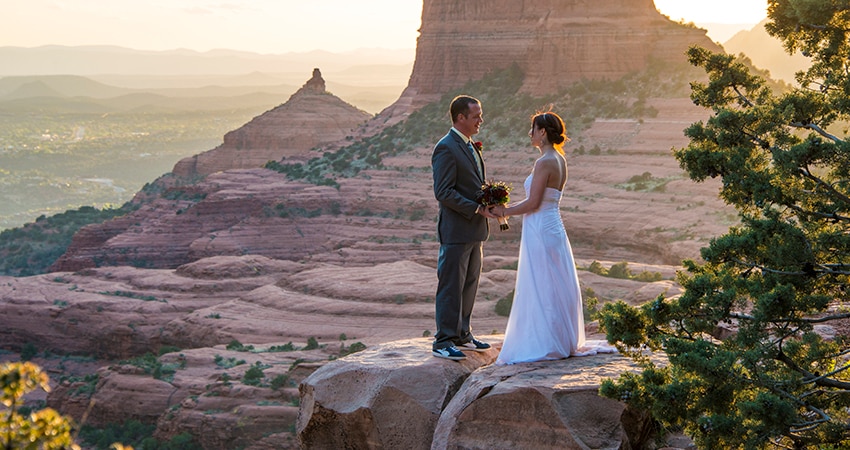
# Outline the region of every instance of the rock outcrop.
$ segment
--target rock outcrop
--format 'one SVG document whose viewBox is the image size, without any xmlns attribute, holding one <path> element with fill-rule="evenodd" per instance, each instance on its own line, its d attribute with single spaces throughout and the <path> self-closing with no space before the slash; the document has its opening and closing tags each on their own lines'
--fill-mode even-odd
<svg viewBox="0 0 850 450">
<path fill-rule="evenodd" d="M 397 103 L 415 109 L 434 100 L 469 81 L 479 79 L 492 70 L 504 68 L 516 63 L 525 72 L 524 91 L 537 94 L 556 91 L 580 79 L 617 79 L 631 72 L 642 70 L 650 64 L 665 64 L 683 61 L 687 46 L 695 44 L 717 51 L 722 50 L 707 37 L 704 30 L 672 22 L 656 10 L 653 0 L 538 0 L 532 1 L 494 0 L 425 0 L 414 66 L 408 86 Z"/>
<path fill-rule="evenodd" d="M 345 102 L 327 91 L 318 67 L 309 80 L 283 104 L 256 117 L 241 127 L 225 134 L 223 144 L 216 148 L 179 161 L 172 170 L 175 175 L 186 177 L 209 174 L 223 170 L 260 167 L 270 160 L 276 161 L 286 158 L 303 157 L 313 148 L 342 140 L 369 119 L 371 115 Z"/>
<path fill-rule="evenodd" d="M 457 449 L 461 448 L 502 449 L 526 448 L 543 449 L 633 449 L 646 448 L 655 433 L 649 416 L 627 409 L 624 403 L 598 396 L 597 392 L 603 378 L 617 378 L 620 373 L 639 370 L 631 360 L 620 355 L 603 355 L 507 366 L 492 365 L 498 353 L 498 344 L 493 337 L 485 337 L 497 345 L 488 352 L 472 353 L 462 362 L 441 360 L 430 356 L 430 339 L 390 342 L 324 365 L 300 384 L 301 404 L 297 425 L 298 440 L 303 448 L 350 448 Z"/>
<path fill-rule="evenodd" d="M 80 420 L 83 416 L 87 425 L 101 427 L 111 424 L 122 424 L 131 419 L 148 424 L 156 424 L 155 437 L 167 441 L 180 434 L 188 434 L 205 449 L 254 448 L 287 449 L 298 448 L 291 431 L 299 411 L 297 385 L 327 358 L 322 350 L 281 352 L 277 351 L 254 352 L 229 349 L 222 346 L 185 350 L 165 354 L 143 366 L 138 359 L 103 367 L 86 380 L 64 381 L 54 388 L 47 401 L 48 405 Z M 266 446 L 261 445 L 267 438 L 273 442 Z"/>
</svg>

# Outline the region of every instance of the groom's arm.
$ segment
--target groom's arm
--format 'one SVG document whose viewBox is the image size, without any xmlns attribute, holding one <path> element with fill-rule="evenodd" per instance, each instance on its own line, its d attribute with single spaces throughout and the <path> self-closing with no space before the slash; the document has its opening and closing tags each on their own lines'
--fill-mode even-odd
<svg viewBox="0 0 850 450">
<path fill-rule="evenodd" d="M 443 205 L 459 213 L 468 219 L 472 218 L 479 210 L 480 205 L 474 201 L 461 195 L 457 189 L 457 181 L 458 171 L 456 159 L 448 145 L 441 141 L 435 148 L 432 155 L 432 166 L 435 198 Z"/>
</svg>

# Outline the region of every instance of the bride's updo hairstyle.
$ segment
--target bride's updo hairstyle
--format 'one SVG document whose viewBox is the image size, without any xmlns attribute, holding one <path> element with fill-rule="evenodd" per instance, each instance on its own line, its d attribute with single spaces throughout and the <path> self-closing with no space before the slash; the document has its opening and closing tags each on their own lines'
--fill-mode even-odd
<svg viewBox="0 0 850 450">
<path fill-rule="evenodd" d="M 555 113 L 549 112 L 535 114 L 532 118 L 533 127 L 546 130 L 547 142 L 552 143 L 556 151 L 563 155 L 564 154 L 563 147 L 564 143 L 570 140 L 565 133 L 565 125 L 562 119 Z"/>
</svg>

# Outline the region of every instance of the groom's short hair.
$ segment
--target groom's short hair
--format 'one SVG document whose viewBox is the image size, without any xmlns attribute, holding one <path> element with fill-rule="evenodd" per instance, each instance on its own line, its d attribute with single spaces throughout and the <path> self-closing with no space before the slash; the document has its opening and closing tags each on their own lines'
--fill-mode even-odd
<svg viewBox="0 0 850 450">
<path fill-rule="evenodd" d="M 479 100 L 473 97 L 466 95 L 459 95 L 452 100 L 450 107 L 450 114 L 452 123 L 456 122 L 458 114 L 462 114 L 467 115 L 469 112 L 469 105 L 475 103 L 480 104 Z"/>
</svg>

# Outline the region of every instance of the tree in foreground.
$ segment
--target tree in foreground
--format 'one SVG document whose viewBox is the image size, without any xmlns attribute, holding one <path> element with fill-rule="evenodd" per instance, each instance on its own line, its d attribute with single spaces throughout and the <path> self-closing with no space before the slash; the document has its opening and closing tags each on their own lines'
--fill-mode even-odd
<svg viewBox="0 0 850 450">
<path fill-rule="evenodd" d="M 708 83 L 692 83 L 692 101 L 713 111 L 709 119 L 685 129 L 691 143 L 674 154 L 692 180 L 721 179 L 720 197 L 738 210 L 741 222 L 700 252 L 705 264 L 685 261 L 687 272 L 678 275 L 685 292 L 677 298 L 659 298 L 636 309 L 621 302 L 605 305 L 601 319 L 610 340 L 640 363 L 643 371 L 604 382 L 600 393 L 650 411 L 664 426 L 685 430 L 701 448 L 812 448 L 829 449 L 850 448 L 850 390 L 848 276 L 850 272 L 850 144 L 847 140 L 850 106 L 850 0 L 768 0 L 769 31 L 791 52 L 799 51 L 812 59 L 811 69 L 797 74 L 798 88 L 774 93 L 736 58 L 695 47 L 688 51 L 689 62 L 706 70 Z M 669 363 L 655 366 L 642 350 L 665 351 Z"/>
<path fill-rule="evenodd" d="M 73 441 L 71 421 L 49 407 L 30 414 L 21 414 L 22 397 L 38 388 L 49 391 L 48 377 L 39 367 L 31 363 L 25 363 L 5 363 L 0 366 L 0 402 L 4 407 L 0 412 L 0 448 L 5 450 L 20 449 L 80 449 Z"/>
</svg>

